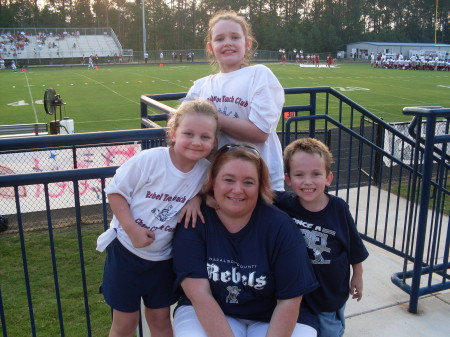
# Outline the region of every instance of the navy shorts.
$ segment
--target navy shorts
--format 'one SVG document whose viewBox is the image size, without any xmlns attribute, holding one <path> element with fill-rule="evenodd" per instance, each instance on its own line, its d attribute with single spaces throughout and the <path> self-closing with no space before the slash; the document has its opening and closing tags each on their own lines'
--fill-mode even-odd
<svg viewBox="0 0 450 337">
<path fill-rule="evenodd" d="M 124 247 L 117 238 L 107 247 L 107 252 L 101 289 L 105 299 L 106 303 L 114 309 L 124 312 L 134 312 L 140 309 L 142 299 L 146 307 L 154 309 L 169 307 L 177 301 L 173 289 L 175 278 L 173 267 L 172 259 L 161 261 L 148 261 L 137 256 Z"/>
</svg>

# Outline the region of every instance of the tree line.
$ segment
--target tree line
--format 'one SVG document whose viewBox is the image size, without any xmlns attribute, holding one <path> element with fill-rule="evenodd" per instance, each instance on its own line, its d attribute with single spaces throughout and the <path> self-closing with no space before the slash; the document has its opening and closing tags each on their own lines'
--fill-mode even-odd
<svg viewBox="0 0 450 337">
<path fill-rule="evenodd" d="M 136 50 L 142 50 L 143 16 L 145 23 L 147 50 L 202 49 L 209 19 L 214 12 L 223 9 L 235 10 L 246 16 L 252 25 L 259 48 L 265 50 L 294 49 L 312 52 L 326 52 L 346 49 L 346 44 L 361 41 L 444 43 L 450 43 L 450 1 L 426 0 L 176 0 L 43 0 L 0 0 L 0 28 L 41 27 L 69 28 L 74 27 L 112 27 L 124 47 Z"/>
</svg>

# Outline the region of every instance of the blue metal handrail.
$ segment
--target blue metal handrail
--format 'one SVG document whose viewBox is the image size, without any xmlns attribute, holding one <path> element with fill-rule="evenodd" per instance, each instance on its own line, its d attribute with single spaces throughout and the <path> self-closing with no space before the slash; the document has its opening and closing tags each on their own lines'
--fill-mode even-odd
<svg viewBox="0 0 450 337">
<path fill-rule="evenodd" d="M 331 87 L 318 87 L 314 88 L 288 88 L 284 89 L 286 95 L 309 94 L 309 104 L 287 106 L 283 107 L 283 112 L 295 112 L 295 116 L 288 119 L 286 123 L 282 123 L 283 147 L 291 141 L 291 124 L 295 123 L 294 135 L 298 133 L 297 124 L 303 121 L 309 121 L 309 128 L 308 135 L 314 138 L 316 130 L 316 120 L 323 120 L 339 128 L 339 145 L 341 140 L 341 131 L 350 135 L 352 140 L 364 145 L 379 158 L 385 158 L 396 164 L 405 172 L 409 172 L 409 178 L 412 188 L 408 188 L 408 195 L 412 195 L 408 202 L 407 213 L 404 218 L 408 228 L 405 236 L 406 242 L 400 250 L 385 244 L 386 231 L 382 241 L 367 235 L 367 226 L 361 235 L 367 240 L 405 258 L 405 262 L 412 259 L 415 263 L 415 276 L 412 287 L 413 291 L 408 291 L 411 295 L 410 304 L 410 312 L 416 312 L 417 308 L 418 295 L 417 274 L 420 267 L 428 266 L 417 252 L 421 250 L 423 255 L 426 226 L 421 224 L 424 216 L 428 211 L 428 203 L 422 194 L 430 192 L 430 187 L 437 188 L 446 195 L 450 194 L 448 189 L 438 182 L 431 181 L 429 176 L 433 161 L 439 158 L 439 149 L 429 147 L 429 143 L 419 137 L 412 139 L 370 112 Z M 409 164 L 380 147 L 383 136 L 376 142 L 352 130 L 352 125 L 344 125 L 341 121 L 343 104 L 349 107 L 352 115 L 355 111 L 374 125 L 380 125 L 383 131 L 383 135 L 389 133 L 401 141 L 403 150 L 407 144 L 413 149 L 414 153 Z M 430 118 L 431 113 L 434 119 L 427 120 L 427 136 L 435 126 L 436 118 L 449 118 L 448 110 L 441 107 L 413 107 L 404 109 L 404 114 L 416 116 L 411 123 L 410 130 L 416 126 L 418 117 L 425 117 Z M 141 116 L 143 120 L 151 117 L 147 115 L 147 105 L 157 109 L 164 114 L 156 116 L 156 120 L 165 120 L 164 115 L 168 112 L 161 103 L 161 101 L 180 99 L 184 97 L 183 93 L 169 95 L 150 95 L 141 97 L 141 102 L 145 102 L 145 107 L 141 104 Z M 329 116 L 329 100 L 330 96 L 339 100 L 339 107 L 338 120 Z M 317 94 L 326 94 L 325 112 L 318 114 L 317 99 Z M 420 207 L 416 207 L 417 184 L 418 179 L 428 182 L 421 187 Z M 408 273 L 405 268 L 402 281 L 393 280 L 396 285 L 403 284 L 402 290 L 407 291 L 406 281 Z M 444 282 L 439 286 L 429 286 L 428 291 L 450 287 Z M 418 229 L 416 241 L 414 242 L 414 219 L 418 219 Z M 425 164 L 424 170 L 418 171 L 419 164 L 422 160 Z M 375 163 L 380 163 L 381 159 L 375 159 L 374 163 L 371 156 L 370 168 Z M 415 255 L 410 255 L 409 250 L 415 244 Z M 309 116 L 298 116 L 298 112 L 309 112 Z M 448 170 L 448 161 L 441 161 L 443 167 Z M 448 258 L 448 249 L 445 247 L 444 260 Z M 338 187 L 340 169 L 337 175 L 336 191 Z M 378 223 L 379 201 L 377 207 L 376 223 Z M 370 172 L 371 176 L 378 175 L 376 171 Z M 340 146 L 337 153 L 340 161 Z M 369 199 L 367 199 L 367 209 L 369 206 Z M 391 184 L 391 175 L 388 182 Z M 432 252 L 436 250 L 433 245 Z M 435 216 L 439 215 L 438 209 Z M 391 152 L 394 149 L 392 144 Z M 447 151 L 443 151 L 444 156 Z M 433 264 L 433 260 L 428 263 Z M 422 293 L 427 290 L 421 290 Z M 416 217 L 419 210 L 418 218 Z"/>
<path fill-rule="evenodd" d="M 106 195 L 103 190 L 105 186 L 105 179 L 113 176 L 119 166 L 108 166 L 106 167 L 82 168 L 48 172 L 39 172 L 28 174 L 12 174 L 0 176 L 0 187 L 13 187 L 16 203 L 17 225 L 19 235 L 30 326 L 30 335 L 37 336 L 37 330 L 30 274 L 28 264 L 24 224 L 21 207 L 19 186 L 42 184 L 44 188 L 44 193 L 50 250 L 59 326 L 61 336 L 65 336 L 65 331 L 63 309 L 61 301 L 60 288 L 54 241 L 52 211 L 49 196 L 49 184 L 70 181 L 73 185 L 75 220 L 75 224 L 77 232 L 81 279 L 83 294 L 87 336 L 92 336 L 92 332 L 88 291 L 87 290 L 87 277 L 85 271 L 85 261 L 83 249 L 83 242 L 81 232 L 82 222 L 79 185 L 80 181 L 95 179 L 101 179 L 102 218 L 103 230 L 108 227 Z M 88 146 L 115 144 L 125 142 L 140 142 L 144 150 L 150 142 L 163 140 L 166 132 L 163 128 L 155 129 L 89 133 L 59 136 L 48 136 L 28 138 L 0 139 L 1 153 L 14 152 L 26 149 L 27 151 L 40 150 L 47 148 L 56 149 L 67 147 Z M 0 291 L 0 316 L 2 324 L 3 336 L 7 336 L 6 323 L 2 294 Z"/>
<path fill-rule="evenodd" d="M 422 175 L 422 186 L 420 194 L 420 201 L 417 232 L 416 247 L 414 258 L 414 264 L 412 274 L 412 282 L 411 287 L 405 287 L 411 295 L 410 298 L 409 311 L 413 312 L 417 312 L 418 300 L 418 296 L 436 291 L 450 288 L 450 278 L 447 272 L 449 268 L 448 259 L 448 243 L 450 240 L 450 232 L 447 232 L 446 245 L 445 249 L 447 254 L 444 257 L 445 262 L 442 264 L 425 269 L 423 266 L 423 259 L 425 247 L 426 233 L 428 226 L 427 218 L 428 219 L 430 195 L 432 183 L 433 165 L 433 158 L 435 143 L 440 142 L 446 145 L 450 140 L 450 135 L 436 137 L 435 133 L 437 118 L 450 118 L 450 109 L 445 109 L 441 107 L 418 107 L 414 108 L 404 108 L 403 113 L 407 115 L 412 115 L 417 117 L 418 125 L 420 125 L 422 117 L 426 119 L 426 129 L 424 143 L 424 153 Z M 430 268 L 435 272 L 437 270 L 443 272 L 444 278 L 449 280 L 438 285 L 431 285 L 421 288 L 420 285 L 422 274 L 429 272 Z M 445 164 L 447 158 L 446 151 L 443 151 L 441 158 Z M 439 218 L 440 209 L 437 207 L 435 220 Z M 417 132 L 416 143 L 420 142 L 419 137 L 420 133 Z M 402 284 L 396 280 L 396 284 Z M 393 279 L 397 276 L 396 274 Z"/>
<path fill-rule="evenodd" d="M 291 105 L 283 107 L 282 112 L 309 112 L 311 116 L 318 114 L 317 109 L 317 94 L 324 94 L 333 96 L 342 103 L 362 114 L 365 118 L 369 119 L 375 123 L 381 124 L 387 130 L 410 145 L 414 145 L 412 140 L 389 124 L 363 107 L 331 87 L 309 87 L 305 88 L 284 88 L 285 95 L 310 95 L 310 104 L 306 105 Z M 145 122 L 149 120 L 167 120 L 168 116 L 174 109 L 162 103 L 166 101 L 179 101 L 186 97 L 186 93 L 172 93 L 169 94 L 141 95 L 141 120 Z M 310 136 L 314 136 L 315 124 L 312 119 L 309 127 Z M 148 114 L 149 107 L 163 113 L 161 114 Z M 282 134 L 285 130 L 285 124 L 282 122 Z M 148 126 L 141 124 L 141 128 L 147 128 Z M 287 145 L 283 141 L 283 146 Z M 159 125 L 154 126 L 159 127 Z"/>
<path fill-rule="evenodd" d="M 164 130 L 160 128 L 158 129 L 145 129 L 135 130 L 113 131 L 98 132 L 64 135 L 51 135 L 35 137 L 30 141 L 29 137 L 9 138 L 0 139 L 0 151 L 29 150 L 34 149 L 66 147 L 78 146 L 82 145 L 101 144 L 107 141 L 110 143 L 118 143 L 128 141 L 140 141 L 145 140 L 160 139 L 165 137 Z"/>
</svg>

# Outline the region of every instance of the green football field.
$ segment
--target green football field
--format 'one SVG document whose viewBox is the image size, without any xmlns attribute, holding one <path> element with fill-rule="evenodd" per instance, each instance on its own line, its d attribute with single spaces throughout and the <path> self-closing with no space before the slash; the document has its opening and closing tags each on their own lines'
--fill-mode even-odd
<svg viewBox="0 0 450 337">
<path fill-rule="evenodd" d="M 0 124 L 14 124 L 52 121 L 55 117 L 45 113 L 43 102 L 44 91 L 48 88 L 53 88 L 65 103 L 61 110 L 62 116 L 74 119 L 76 133 L 83 132 L 140 128 L 140 94 L 150 94 L 187 92 L 194 80 L 214 72 L 208 64 L 167 64 L 162 67 L 154 64 L 147 65 L 105 66 L 100 65 L 97 70 L 88 70 L 86 66 L 79 66 L 59 68 L 28 68 L 24 71 L 5 70 L 0 72 Z M 373 69 L 366 63 L 342 63 L 331 69 L 326 68 L 300 67 L 295 64 L 274 64 L 267 64 L 278 78 L 284 88 L 327 86 L 333 87 L 371 112 L 389 122 L 409 121 L 410 117 L 402 115 L 402 108 L 409 106 L 442 106 L 450 109 L 450 72 Z M 306 104 L 298 101 L 298 96 L 286 97 L 286 104 Z M 169 104 L 175 106 L 177 101 Z M 57 107 L 58 120 L 60 114 Z"/>
</svg>

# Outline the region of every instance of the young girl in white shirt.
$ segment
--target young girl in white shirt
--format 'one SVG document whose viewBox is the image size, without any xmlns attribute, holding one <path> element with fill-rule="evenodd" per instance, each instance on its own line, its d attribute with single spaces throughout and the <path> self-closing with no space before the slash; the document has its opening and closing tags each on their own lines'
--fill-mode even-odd
<svg viewBox="0 0 450 337">
<path fill-rule="evenodd" d="M 152 337 L 173 337 L 169 307 L 176 302 L 173 292 L 174 274 L 172 268 L 172 238 L 177 222 L 177 214 L 187 201 L 199 192 L 209 163 L 206 158 L 217 144 L 218 122 L 217 111 L 213 104 L 205 100 L 195 100 L 183 103 L 169 121 L 168 139 L 171 146 L 148 149 L 141 152 L 122 165 L 105 189 L 113 214 L 110 228 L 98 238 L 97 249 L 102 252 L 106 247 L 107 253 L 103 275 L 102 290 L 106 301 L 113 309 L 113 319 L 109 337 L 133 336 L 139 321 L 139 311 L 142 299 L 145 306 L 145 315 Z"/>
<path fill-rule="evenodd" d="M 206 47 L 208 54 L 211 58 L 213 63 L 218 65 L 220 72 L 197 80 L 188 92 L 186 99 L 204 98 L 213 102 L 219 111 L 219 123 L 221 130 L 219 137 L 219 147 L 229 143 L 247 142 L 257 146 L 269 168 L 271 187 L 275 190 L 284 190 L 284 175 L 282 163 L 282 150 L 280 141 L 277 134 L 277 128 L 284 102 L 284 91 L 279 82 L 270 69 L 263 65 L 249 65 L 255 50 L 256 42 L 252 34 L 251 27 L 244 18 L 231 11 L 220 11 L 210 19 Z"/>
</svg>

